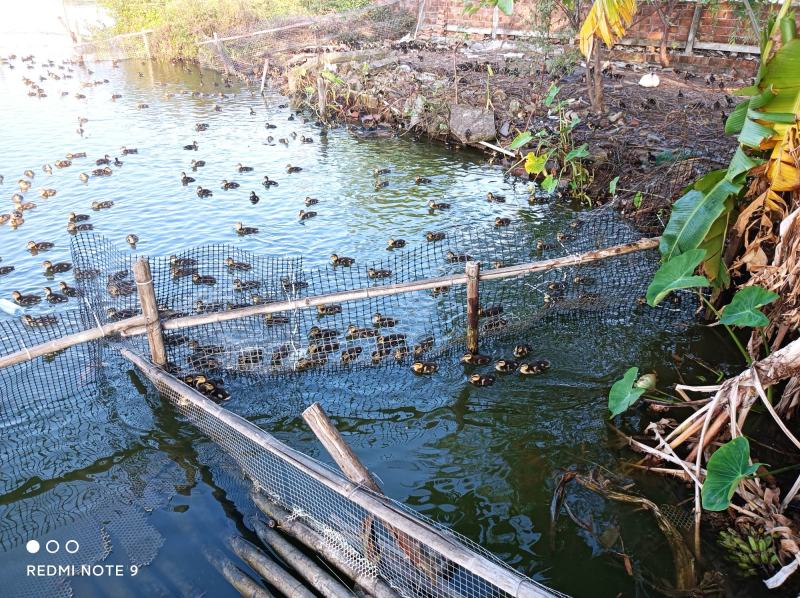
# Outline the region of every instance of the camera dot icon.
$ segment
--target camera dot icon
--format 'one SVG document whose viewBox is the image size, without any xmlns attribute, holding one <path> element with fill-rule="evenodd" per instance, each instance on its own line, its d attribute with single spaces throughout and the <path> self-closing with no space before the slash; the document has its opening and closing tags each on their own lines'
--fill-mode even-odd
<svg viewBox="0 0 800 598">
<path fill-rule="evenodd" d="M 26 547 L 27 551 L 31 554 L 35 554 L 39 552 L 40 548 L 40 545 L 38 541 L 34 540 L 31 540 L 26 543 Z"/>
</svg>

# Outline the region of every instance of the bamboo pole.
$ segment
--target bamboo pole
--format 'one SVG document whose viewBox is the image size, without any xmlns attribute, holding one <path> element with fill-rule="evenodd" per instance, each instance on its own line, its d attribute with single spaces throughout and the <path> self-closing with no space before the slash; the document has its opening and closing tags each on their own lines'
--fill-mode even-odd
<svg viewBox="0 0 800 598">
<path fill-rule="evenodd" d="M 210 562 L 229 583 L 245 598 L 274 598 L 274 596 L 264 588 L 227 559 L 209 557 Z"/>
<path fill-rule="evenodd" d="M 322 76 L 317 77 L 318 109 L 319 115 L 321 120 L 325 120 L 327 112 L 327 91 L 328 87 L 327 82 Z"/>
<path fill-rule="evenodd" d="M 285 595 L 294 598 L 315 598 L 314 594 L 305 587 L 303 583 L 298 580 L 260 550 L 242 538 L 235 537 L 230 540 L 231 549 L 243 560 L 260 576 Z"/>
<path fill-rule="evenodd" d="M 224 426 L 247 439 L 256 447 L 278 458 L 301 474 L 315 481 L 328 490 L 346 499 L 382 521 L 457 565 L 487 581 L 501 590 L 519 598 L 543 597 L 552 595 L 547 589 L 512 569 L 484 557 L 463 545 L 457 538 L 446 531 L 433 528 L 411 513 L 401 508 L 392 500 L 356 485 L 304 454 L 289 447 L 261 428 L 215 403 L 128 349 L 121 349 L 120 355 L 135 365 L 149 379 L 158 383 L 214 420 L 215 428 L 211 432 L 218 435 Z M 246 469 L 246 455 L 233 455 L 243 461 Z"/>
<path fill-rule="evenodd" d="M 265 56 L 263 68 L 262 73 L 260 88 L 260 95 L 263 96 L 266 79 L 267 74 L 269 66 L 269 57 Z"/>
<path fill-rule="evenodd" d="M 352 598 L 352 592 L 329 573 L 324 570 L 315 562 L 288 541 L 279 533 L 269 527 L 256 518 L 253 522 L 255 531 L 259 538 L 311 585 L 314 589 L 326 598 Z"/>
<path fill-rule="evenodd" d="M 146 319 L 146 332 L 151 354 L 151 361 L 160 366 L 164 366 L 167 361 L 167 355 L 161 328 L 156 297 L 149 262 L 146 257 L 140 257 L 133 266 L 133 270 L 142 311 Z"/>
<path fill-rule="evenodd" d="M 467 294 L 466 317 L 466 345 L 467 351 L 473 354 L 477 354 L 479 341 L 478 327 L 479 321 L 478 313 L 479 307 L 479 284 L 480 266 L 479 262 L 466 262 L 465 273 L 467 277 L 466 296 Z"/>
<path fill-rule="evenodd" d="M 271 519 L 270 526 L 276 525 L 283 532 L 308 548 L 315 551 L 355 583 L 355 585 L 376 598 L 399 598 L 398 594 L 381 579 L 364 574 L 352 566 L 320 533 L 306 525 L 302 520 L 291 516 L 285 509 L 270 501 L 261 493 L 254 490 L 251 494 L 252 499 L 260 511 Z"/>
</svg>

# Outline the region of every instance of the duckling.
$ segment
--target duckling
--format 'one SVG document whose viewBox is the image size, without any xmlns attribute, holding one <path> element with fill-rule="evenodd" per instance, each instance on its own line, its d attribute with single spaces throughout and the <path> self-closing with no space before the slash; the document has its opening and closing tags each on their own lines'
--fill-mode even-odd
<svg viewBox="0 0 800 598">
<path fill-rule="evenodd" d="M 5 224 L 5 223 L 10 221 L 12 217 L 12 215 L 7 213 L 5 214 L 0 214 L 0 225 Z"/>
<path fill-rule="evenodd" d="M 523 363 L 520 367 L 518 372 L 522 375 L 537 375 L 542 373 L 550 368 L 550 363 L 547 359 L 543 359 L 528 363 Z"/>
<path fill-rule="evenodd" d="M 242 271 L 248 271 L 252 269 L 252 265 L 248 263 L 236 261 L 230 256 L 226 258 L 225 263 L 229 270 Z"/>
<path fill-rule="evenodd" d="M 221 188 L 224 190 L 228 190 L 237 188 L 240 186 L 238 182 L 232 181 L 222 180 L 221 184 Z"/>
<path fill-rule="evenodd" d="M 561 232 L 557 232 L 556 235 L 556 240 L 558 243 L 562 243 L 576 239 L 574 235 Z"/>
<path fill-rule="evenodd" d="M 196 141 L 195 142 L 194 140 L 192 144 L 184 145 L 183 148 L 185 150 L 192 151 L 192 150 L 196 151 L 200 148 L 199 147 Z"/>
<path fill-rule="evenodd" d="M 505 227 L 510 226 L 511 222 L 511 219 L 506 217 L 498 217 L 496 218 L 495 219 L 494 226 L 497 227 Z"/>
<path fill-rule="evenodd" d="M 253 167 L 245 166 L 240 163 L 237 164 L 237 169 L 239 173 L 249 172 L 253 172 Z"/>
<path fill-rule="evenodd" d="M 391 169 L 389 168 L 375 168 L 373 171 L 373 175 L 377 177 L 391 173 Z"/>
<path fill-rule="evenodd" d="M 87 156 L 86 152 L 76 152 L 74 153 L 68 152 L 65 157 L 69 160 L 84 158 Z"/>
<path fill-rule="evenodd" d="M 416 374 L 421 375 L 430 375 L 434 373 L 438 370 L 438 365 L 433 362 L 414 362 L 411 367 L 411 371 Z"/>
<path fill-rule="evenodd" d="M 59 262 L 53 263 L 48 260 L 42 261 L 42 266 L 44 270 L 44 276 L 53 276 L 54 274 L 67 272 L 72 269 L 72 264 L 67 262 Z"/>
<path fill-rule="evenodd" d="M 255 115 L 256 113 L 252 107 L 250 107 L 249 110 L 249 114 L 251 115 Z"/>
<path fill-rule="evenodd" d="M 18 291 L 11 291 L 11 295 L 15 302 L 16 303 L 21 306 L 31 306 L 37 304 L 41 302 L 41 298 L 37 295 L 32 294 L 24 295 Z"/>
<path fill-rule="evenodd" d="M 57 192 L 55 189 L 47 188 L 42 188 L 39 193 L 40 197 L 41 197 L 45 199 L 55 196 Z"/>
<path fill-rule="evenodd" d="M 77 280 L 88 280 L 96 278 L 100 275 L 100 270 L 92 268 L 84 269 L 75 268 L 73 274 L 74 278 Z"/>
<path fill-rule="evenodd" d="M 99 177 L 111 176 L 111 175 L 113 171 L 109 168 L 111 167 L 103 167 L 105 168 L 94 169 L 92 172 L 92 176 Z"/>
<path fill-rule="evenodd" d="M 186 186 L 188 184 L 196 181 L 196 179 L 187 175 L 186 174 L 185 172 L 181 172 L 181 181 L 182 185 Z"/>
<path fill-rule="evenodd" d="M 15 229 L 24 224 L 24 218 L 20 214 L 22 213 L 14 211 L 11 216 L 11 218 L 8 225 Z"/>
<path fill-rule="evenodd" d="M 19 203 L 16 203 L 16 211 L 25 211 L 34 209 L 37 207 L 35 203 L 31 202 L 23 202 Z"/>
<path fill-rule="evenodd" d="M 426 352 L 433 348 L 436 339 L 432 336 L 426 336 L 419 340 L 413 349 L 415 357 L 420 357 Z"/>
<path fill-rule="evenodd" d="M 304 169 L 303 168 L 298 166 L 292 166 L 291 164 L 287 164 L 286 169 L 287 173 L 296 173 L 300 172 Z"/>
<path fill-rule="evenodd" d="M 104 157 L 96 160 L 96 165 L 98 166 L 109 165 L 110 163 L 110 156 L 106 154 Z"/>
<path fill-rule="evenodd" d="M 64 303 L 68 301 L 68 297 L 65 295 L 53 292 L 50 287 L 44 287 L 44 296 L 47 301 L 52 304 Z"/>
<path fill-rule="evenodd" d="M 466 365 L 480 366 L 488 364 L 491 360 L 489 356 L 484 355 L 475 353 L 467 352 L 460 359 L 461 363 L 468 364 Z"/>
<path fill-rule="evenodd" d="M 267 122 L 264 124 L 265 129 L 276 129 L 277 127 L 277 125 Z"/>
<path fill-rule="evenodd" d="M 338 266 L 349 267 L 355 263 L 355 259 L 351 257 L 344 256 L 340 256 L 335 253 L 330 256 L 331 263 L 334 267 Z"/>
<path fill-rule="evenodd" d="M 192 267 L 181 267 L 173 266 L 170 271 L 171 277 L 175 279 L 193 276 L 198 273 L 197 269 Z"/>
<path fill-rule="evenodd" d="M 519 367 L 519 363 L 517 361 L 504 359 L 499 359 L 495 364 L 495 370 L 502 373 L 508 373 L 516 371 Z"/>
<path fill-rule="evenodd" d="M 43 172 L 48 173 L 46 174 L 52 175 L 52 166 L 48 164 L 44 164 L 42 167 Z"/>
<path fill-rule="evenodd" d="M 59 284 L 60 289 L 63 294 L 68 297 L 78 297 L 80 293 L 79 290 L 74 287 L 69 286 L 67 282 L 63 281 L 60 281 Z"/>
<path fill-rule="evenodd" d="M 211 197 L 213 196 L 213 192 L 211 190 L 198 185 L 196 189 L 196 193 L 198 197 L 203 198 Z"/>
<path fill-rule="evenodd" d="M 85 232 L 93 230 L 93 225 L 90 223 L 81 223 L 77 224 L 74 222 L 68 222 L 67 227 L 67 231 L 71 234 L 75 234 L 79 232 Z"/>
<path fill-rule="evenodd" d="M 138 149 L 136 148 L 129 148 L 125 146 L 121 146 L 121 151 L 122 155 L 125 155 L 138 154 Z"/>
<path fill-rule="evenodd" d="M 384 349 L 378 349 L 372 352 L 371 356 L 371 360 L 373 364 L 378 364 L 385 357 L 391 354 L 391 349 L 386 348 Z"/>
<path fill-rule="evenodd" d="M 290 136 L 293 138 L 291 139 L 296 139 L 297 137 L 297 132 L 293 131 L 290 134 Z"/>
<path fill-rule="evenodd" d="M 106 285 L 106 289 L 111 297 L 126 297 L 132 295 L 136 290 L 135 283 L 127 280 L 118 280 L 114 281 L 112 280 Z"/>
<path fill-rule="evenodd" d="M 260 200 L 260 197 L 254 192 L 256 191 L 251 191 L 249 196 L 249 200 L 252 205 L 256 205 Z"/>
<path fill-rule="evenodd" d="M 279 138 L 278 141 L 280 143 L 288 146 L 288 140 L 285 138 Z"/>
<path fill-rule="evenodd" d="M 473 259 L 467 254 L 455 254 L 452 250 L 448 250 L 446 254 L 446 258 L 449 263 L 455 263 L 471 261 Z"/>
<path fill-rule="evenodd" d="M 169 259 L 171 267 L 176 268 L 180 267 L 195 266 L 197 265 L 197 260 L 193 258 L 179 257 L 175 255 L 170 255 Z"/>
<path fill-rule="evenodd" d="M 389 185 L 389 181 L 377 181 L 375 184 L 375 190 L 379 190 L 383 188 L 387 188 Z"/>
<path fill-rule="evenodd" d="M 304 201 L 305 205 L 310 207 L 310 206 L 319 204 L 319 200 L 318 199 L 307 196 Z"/>
<path fill-rule="evenodd" d="M 501 195 L 496 195 L 491 192 L 488 192 L 486 196 L 488 202 L 493 203 L 504 203 L 507 201 L 506 200 L 505 196 Z"/>
<path fill-rule="evenodd" d="M 359 328 L 352 324 L 348 326 L 346 337 L 348 340 L 352 340 L 360 338 L 368 338 L 375 337 L 379 336 L 379 331 L 374 329 L 368 328 Z"/>
<path fill-rule="evenodd" d="M 334 341 L 332 342 L 319 342 L 313 343 L 308 346 L 308 354 L 313 355 L 327 354 L 339 350 L 340 346 L 339 342 Z"/>
<path fill-rule="evenodd" d="M 320 316 L 324 316 L 340 314 L 342 311 L 342 306 L 338 304 L 331 304 L 327 305 L 316 305 L 317 313 Z"/>
<path fill-rule="evenodd" d="M 138 311 L 134 309 L 117 309 L 112 307 L 106 309 L 106 314 L 108 319 L 113 322 L 134 317 L 138 314 Z"/>
<path fill-rule="evenodd" d="M 72 162 L 68 159 L 66 160 L 57 160 L 54 162 L 55 166 L 59 169 L 65 168 L 71 166 Z"/>
<path fill-rule="evenodd" d="M 271 186 L 278 186 L 278 182 L 270 179 L 267 174 L 265 175 L 262 180 L 262 184 L 265 188 L 269 188 Z"/>
<path fill-rule="evenodd" d="M 190 165 L 193 171 L 197 171 L 197 168 L 204 167 L 206 164 L 206 162 L 202 160 L 193 160 L 195 159 L 191 160 Z"/>
<path fill-rule="evenodd" d="M 505 319 L 497 317 L 489 319 L 483 326 L 483 330 L 486 332 L 500 330 L 506 327 L 508 323 Z"/>
<path fill-rule="evenodd" d="M 425 233 L 426 240 L 429 242 L 435 242 L 446 239 L 446 233 L 439 231 L 429 231 Z"/>
<path fill-rule="evenodd" d="M 22 320 L 24 324 L 30 327 L 42 327 L 52 325 L 57 323 L 57 319 L 55 315 L 48 314 L 40 316 L 32 316 L 27 314 L 22 316 Z"/>
<path fill-rule="evenodd" d="M 300 221 L 303 221 L 314 217 L 317 216 L 317 212 L 313 211 L 309 211 L 307 212 L 303 210 L 299 210 L 298 217 Z"/>
<path fill-rule="evenodd" d="M 406 334 L 402 333 L 393 333 L 395 334 L 381 335 L 376 336 L 376 343 L 379 348 L 391 348 L 407 344 L 406 343 Z"/>
<path fill-rule="evenodd" d="M 341 364 L 347 364 L 351 363 L 356 360 L 363 351 L 363 347 L 355 346 L 357 347 L 352 347 L 345 350 L 341 353 Z"/>
<path fill-rule="evenodd" d="M 224 347 L 209 344 L 205 345 L 200 344 L 197 340 L 193 339 L 189 339 L 186 344 L 189 348 L 196 353 L 207 355 L 212 355 L 221 354 L 225 352 Z"/>
<path fill-rule="evenodd" d="M 274 325 L 279 325 L 290 324 L 290 317 L 278 314 L 271 314 L 265 314 L 263 318 L 264 323 L 269 326 Z"/>
<path fill-rule="evenodd" d="M 426 184 L 431 183 L 432 180 L 430 178 L 422 176 L 419 176 L 415 177 L 415 184 L 419 185 L 422 184 Z"/>
<path fill-rule="evenodd" d="M 30 169 L 26 169 L 23 173 L 23 175 L 31 179 L 35 177 L 34 171 Z"/>
<path fill-rule="evenodd" d="M 405 247 L 406 243 L 405 239 L 389 239 L 387 242 L 387 249 L 394 249 L 401 248 Z"/>
<path fill-rule="evenodd" d="M 118 167 L 123 165 L 123 162 L 118 159 L 120 158 L 116 157 L 115 157 L 113 162 L 115 166 L 119 166 Z"/>
<path fill-rule="evenodd" d="M 246 235 L 257 234 L 260 230 L 256 227 L 244 226 L 242 222 L 235 222 L 234 228 L 237 234 L 242 235 Z"/>
<path fill-rule="evenodd" d="M 19 179 L 18 184 L 19 188 L 23 193 L 28 191 L 31 187 L 31 183 L 28 181 L 24 179 Z"/>
<path fill-rule="evenodd" d="M 314 142 L 313 138 L 309 136 L 301 135 L 300 140 L 303 143 L 309 144 Z"/>
<path fill-rule="evenodd" d="M 242 280 L 236 277 L 233 281 L 233 287 L 235 291 L 240 292 L 249 291 L 259 289 L 261 285 L 260 281 L 254 280 Z"/>
<path fill-rule="evenodd" d="M 397 347 L 394 352 L 394 357 L 396 361 L 401 361 L 408 357 L 411 353 L 407 346 L 403 345 L 404 346 Z"/>
<path fill-rule="evenodd" d="M 400 321 L 392 317 L 384 316 L 379 312 L 376 312 L 372 317 L 372 322 L 374 326 L 379 327 L 392 327 L 396 326 Z"/>
<path fill-rule="evenodd" d="M 110 209 L 114 205 L 114 201 L 109 200 L 108 201 L 92 202 L 91 208 L 96 211 L 104 209 Z"/>
<path fill-rule="evenodd" d="M 496 379 L 494 375 L 488 374 L 473 373 L 469 378 L 469 382 L 473 385 L 479 387 L 487 387 L 493 385 Z"/>
<path fill-rule="evenodd" d="M 429 200 L 427 204 L 430 210 L 443 210 L 451 208 L 451 204 L 444 202 L 436 202 L 433 200 Z"/>
<path fill-rule="evenodd" d="M 531 350 L 530 346 L 526 344 L 519 344 L 514 347 L 513 352 L 513 356 L 517 358 L 522 358 L 526 357 L 530 354 Z"/>
<path fill-rule="evenodd" d="M 207 123 L 197 123 L 195 126 L 195 131 L 200 132 L 208 130 L 209 126 Z"/>
<path fill-rule="evenodd" d="M 86 221 L 90 219 L 90 215 L 84 214 L 77 214 L 74 212 L 70 212 L 68 215 L 68 222 L 82 222 Z"/>
<path fill-rule="evenodd" d="M 325 353 L 321 353 L 312 357 L 304 357 L 299 359 L 296 364 L 295 367 L 297 371 L 306 371 L 315 367 L 323 365 L 327 362 L 327 356 Z"/>
<path fill-rule="evenodd" d="M 392 275 L 392 271 L 388 269 L 378 269 L 371 267 L 367 271 L 369 279 L 383 279 L 388 278 Z"/>
<path fill-rule="evenodd" d="M 543 240 L 538 238 L 535 245 L 538 253 L 544 250 L 554 249 L 555 245 L 551 243 L 547 243 Z"/>
<path fill-rule="evenodd" d="M 216 284 L 216 277 L 209 275 L 201 275 L 198 273 L 194 273 L 192 276 L 192 282 L 197 285 L 205 285 L 212 286 Z"/>
<path fill-rule="evenodd" d="M 0 276 L 3 276 L 8 274 L 14 271 L 15 270 L 15 266 L 11 265 L 6 265 L 8 266 L 0 266 Z"/>
<path fill-rule="evenodd" d="M 41 251 L 48 251 L 54 247 L 54 243 L 45 241 L 39 242 L 30 241 L 27 243 L 27 247 L 30 252 L 34 254 Z"/>
<path fill-rule="evenodd" d="M 89 178 L 89 175 L 83 172 L 82 171 L 79 175 L 79 179 L 83 182 L 85 183 L 88 182 Z"/>
</svg>

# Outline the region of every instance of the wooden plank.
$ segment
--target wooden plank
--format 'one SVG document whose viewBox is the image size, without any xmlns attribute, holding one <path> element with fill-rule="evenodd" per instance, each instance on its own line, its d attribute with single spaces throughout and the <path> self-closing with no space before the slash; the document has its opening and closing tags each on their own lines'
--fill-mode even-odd
<svg viewBox="0 0 800 598">
<path fill-rule="evenodd" d="M 686 42 L 684 53 L 686 55 L 692 55 L 698 27 L 704 7 L 702 3 L 698 3 L 695 7 L 691 23 Z"/>
<path fill-rule="evenodd" d="M 168 360 L 162 332 L 152 277 L 149 262 L 146 257 L 140 257 L 133 266 L 133 270 L 142 311 L 146 319 L 146 333 L 151 354 L 151 361 L 160 366 L 164 366 Z"/>
<path fill-rule="evenodd" d="M 473 354 L 477 354 L 479 341 L 478 328 L 479 319 L 478 315 L 479 307 L 479 285 L 480 263 L 472 261 L 466 264 L 465 269 L 465 273 L 467 277 L 466 296 L 467 303 L 466 308 L 466 345 L 467 351 Z"/>
</svg>

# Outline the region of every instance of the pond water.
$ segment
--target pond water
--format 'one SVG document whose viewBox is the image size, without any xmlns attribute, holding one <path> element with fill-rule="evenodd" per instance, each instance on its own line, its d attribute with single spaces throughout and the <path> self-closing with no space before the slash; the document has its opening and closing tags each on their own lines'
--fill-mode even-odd
<svg viewBox="0 0 800 598">
<path fill-rule="evenodd" d="M 199 244 L 226 243 L 269 256 L 303 256 L 305 266 L 324 265 L 333 251 L 363 260 L 384 257 L 387 237 L 420 238 L 425 230 L 465 221 L 488 225 L 499 215 L 546 227 L 557 210 L 571 216 L 571 206 L 529 206 L 527 188 L 474 154 L 401 138 L 368 139 L 334 128 L 325 134 L 283 106 L 285 99 L 271 93 L 263 100 L 233 81 L 229 89 L 220 75 L 193 67 L 133 62 L 91 64 L 92 73 L 75 67 L 72 79 L 42 81 L 47 98 L 29 98 L 21 77 L 38 78 L 44 69 L 28 70 L 17 61 L 14 71 L 1 65 L 0 166 L 4 212 L 25 168 L 36 172 L 27 200 L 38 203 L 18 229 L 0 228 L 0 257 L 16 271 L 0 278 L 0 298 L 9 299 L 11 291 L 42 292 L 41 260 L 70 260 L 67 213 L 89 213 L 95 230 L 124 248 L 127 234 L 139 236 L 137 251 L 152 256 L 168 255 Z M 651 518 L 572 487 L 567 501 L 576 516 L 595 530 L 593 535 L 563 516 L 552 532 L 548 514 L 556 474 L 569 467 L 613 466 L 621 451 L 607 425 L 607 388 L 630 365 L 657 372 L 664 385 L 674 380 L 673 355 L 691 355 L 731 369 L 738 364 L 734 352 L 721 349 L 718 334 L 689 326 L 678 337 L 653 325 L 642 329 L 621 321 L 596 328 L 577 319 L 571 325 L 539 328 L 529 340 L 554 364 L 550 372 L 534 381 L 510 380 L 483 390 L 468 385 L 459 367 L 445 367 L 434 379 L 409 382 L 407 373 L 387 374 L 371 383 L 345 377 L 320 390 L 302 382 L 237 395 L 228 405 L 295 447 L 325 459 L 298 414 L 311 400 L 321 400 L 390 496 L 459 531 L 529 575 L 562 592 L 578 596 L 613 596 L 655 592 L 626 573 L 622 560 L 606 552 L 596 537 L 610 527 L 618 530 L 637 571 L 667 579 L 672 576 L 667 547 Z M 86 397 L 85 418 L 102 408 L 103 416 L 124 432 L 98 449 L 94 440 L 91 463 L 82 462 L 79 437 L 45 474 L 15 480 L 14 457 L 0 464 L 6 479 L 0 499 L 0 519 L 22 521 L 48 510 L 80 507 L 37 503 L 33 497 L 90 483 L 154 487 L 148 509 L 125 512 L 137 520 L 129 528 L 107 521 L 113 549 L 104 563 L 125 563 L 127 558 L 149 563 L 136 577 L 77 579 L 71 583 L 76 595 L 236 595 L 213 568 L 203 565 L 207 552 L 226 551 L 225 541 L 233 532 L 246 533 L 246 485 L 220 454 L 126 373 L 127 368 L 108 357 L 109 374 L 101 392 Z M 21 543 L 2 544 L 0 576 L 22 595 L 37 594 L 23 576 L 24 564 L 32 562 Z M 674 503 L 684 498 L 681 490 L 644 477 L 638 481 L 661 502 Z M 124 162 L 110 177 L 79 179 L 105 153 Z M 31 538 L 70 537 L 70 525 L 31 526 Z M 40 167 L 79 150 L 89 155 L 48 176 Z M 296 216 L 307 196 L 318 198 L 317 217 L 301 224 Z M 55 242 L 53 250 L 35 257 L 25 249 L 28 240 Z M 236 221 L 260 228 L 260 234 L 238 238 L 233 227 Z M 429 199 L 452 203 L 452 210 L 432 215 L 425 205 Z M 375 168 L 391 168 L 385 188 L 375 189 Z M 57 189 L 57 196 L 41 201 L 34 190 L 41 186 Z M 40 452 L 33 435 L 14 450 Z M 507 196 L 502 206 L 484 201 L 488 191 Z M 213 190 L 213 198 L 201 199 L 194 193 L 197 183 Z M 265 173 L 280 183 L 267 191 L 259 184 Z M 704 372 L 687 361 L 681 369 L 684 377 Z M 114 201 L 112 208 L 95 212 L 89 206 L 98 201 Z M 223 178 L 241 183 L 237 190 L 220 190 Z M 191 171 L 190 159 L 206 160 L 206 167 Z M 23 421 L 8 428 L 25 438 Z M 138 148 L 137 155 L 121 155 L 121 146 Z M 181 171 L 198 180 L 182 187 Z M 108 83 L 83 88 L 82 82 L 106 79 Z M 235 172 L 239 162 L 255 169 L 250 173 Z M 304 171 L 288 175 L 286 164 L 301 166 Z M 631 414 L 625 422 L 638 429 L 640 418 Z M 414 185 L 416 176 L 430 177 L 430 184 Z M 251 189 L 261 197 L 256 205 L 247 200 Z M 207 131 L 194 131 L 201 121 L 210 125 Z M 198 151 L 182 149 L 196 139 Z M 88 119 L 79 135 L 79 116 Z"/>
</svg>

